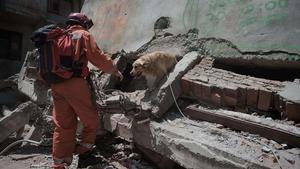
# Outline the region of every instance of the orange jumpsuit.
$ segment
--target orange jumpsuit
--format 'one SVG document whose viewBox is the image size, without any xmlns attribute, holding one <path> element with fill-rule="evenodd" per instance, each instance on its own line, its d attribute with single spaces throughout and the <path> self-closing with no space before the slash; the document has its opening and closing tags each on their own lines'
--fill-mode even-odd
<svg viewBox="0 0 300 169">
<path fill-rule="evenodd" d="M 53 150 L 52 152 L 54 163 L 71 163 L 73 154 L 76 150 L 76 153 L 83 153 L 91 149 L 94 143 L 96 135 L 96 131 L 99 123 L 99 118 L 98 113 L 92 103 L 91 96 L 91 92 L 88 84 L 85 78 L 89 73 L 87 65 L 88 61 L 90 62 L 104 72 L 114 74 L 119 71 L 114 65 L 112 60 L 99 49 L 94 39 L 89 32 L 80 26 L 76 25 L 69 28 L 69 29 L 72 34 L 72 44 L 75 54 L 74 56 L 76 60 L 80 59 L 84 64 L 82 73 L 82 77 L 75 77 L 61 83 L 51 85 L 54 106 L 53 111 L 53 120 L 55 124 L 55 128 L 53 136 Z M 76 144 L 77 116 L 83 124 L 84 127 L 80 146 L 75 148 Z"/>
</svg>

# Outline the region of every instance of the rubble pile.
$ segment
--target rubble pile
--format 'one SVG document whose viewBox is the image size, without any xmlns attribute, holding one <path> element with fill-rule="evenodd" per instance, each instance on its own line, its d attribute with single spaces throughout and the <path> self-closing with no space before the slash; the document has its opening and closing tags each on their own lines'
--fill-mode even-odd
<svg viewBox="0 0 300 169">
<path fill-rule="evenodd" d="M 258 168 L 293 168 L 297 169 L 300 165 L 300 152 L 298 140 L 300 139 L 300 130 L 297 124 L 300 120 L 300 102 L 299 95 L 295 96 L 291 90 L 299 93 L 300 84 L 295 79 L 299 78 L 298 74 L 292 73 L 286 78 L 282 75 L 277 79 L 267 78 L 273 74 L 267 69 L 289 69 L 293 72 L 299 71 L 299 55 L 277 51 L 264 53 L 260 52 L 242 52 L 228 40 L 212 38 L 197 38 L 198 30 L 194 29 L 185 34 L 175 35 L 168 33 L 161 32 L 134 52 L 121 51 L 112 55 L 117 66 L 124 73 L 124 80 L 120 82 L 115 77 L 93 68 L 89 81 L 95 102 L 101 117 L 101 127 L 98 131 L 107 131 L 112 133 L 97 139 L 97 151 L 103 160 L 102 168 L 181 168 L 197 168 L 201 166 L 206 169 L 211 168 L 231 169 Z M 31 106 L 29 114 L 27 109 L 17 114 L 25 113 L 28 118 L 11 132 L 10 135 L 29 123 L 29 129 L 26 134 L 26 138 L 50 143 L 53 128 L 51 120 L 51 92 L 47 86 L 36 80 L 35 63 L 36 51 L 28 53 L 18 79 L 18 90 L 26 96 L 28 102 L 16 105 L 18 110 L 26 104 Z M 162 79 L 155 90 L 147 90 L 145 79 L 135 79 L 128 74 L 132 68 L 131 64 L 141 55 L 158 50 L 171 52 L 177 54 L 178 62 L 172 71 Z M 251 73 L 251 69 L 262 69 L 268 71 L 261 76 L 255 73 Z M 236 68 L 240 66 L 248 68 L 239 72 Z M 39 162 L 46 160 L 48 165 L 49 159 L 45 158 Z M 145 161 L 151 160 L 154 166 Z"/>
<path fill-rule="evenodd" d="M 294 116 L 290 114 L 298 114 L 299 109 L 293 109 L 293 112 L 287 110 L 287 104 L 291 104 L 296 108 L 299 104 L 298 98 L 285 97 L 281 93 L 287 89 L 283 77 L 278 80 L 266 79 L 261 76 L 253 76 L 245 75 L 219 68 L 232 62 L 233 67 L 240 65 L 251 68 L 252 63 L 256 64 L 252 69 L 268 68 L 289 69 L 293 72 L 299 69 L 299 55 L 289 54 L 280 51 L 260 52 L 243 52 L 231 43 L 223 39 L 210 38 L 196 39 L 197 31 L 191 30 L 186 34 L 173 36 L 168 33 L 155 37 L 135 52 L 128 53 L 125 57 L 129 59 L 127 69 L 131 69 L 130 64 L 140 55 L 157 50 L 170 51 L 177 53 L 179 62 L 169 76 L 162 80 L 156 91 L 143 90 L 146 86 L 144 81 L 135 79 L 128 80 L 128 84 L 123 86 L 118 92 L 112 92 L 105 97 L 98 106 L 104 112 L 104 128 L 128 140 L 133 140 L 141 146 L 155 151 L 187 168 L 197 168 L 197 166 L 204 166 L 205 162 L 199 158 L 211 160 L 207 155 L 199 153 L 203 150 L 193 152 L 194 148 L 203 146 L 222 147 L 215 144 L 197 140 L 194 146 L 186 145 L 183 140 L 189 140 L 186 133 L 177 128 L 175 133 L 166 126 L 179 127 L 181 124 L 171 123 L 175 119 L 184 121 L 180 114 L 171 116 L 166 112 L 179 112 L 178 108 L 174 106 L 174 99 L 180 101 L 179 109 L 184 110 L 187 105 L 196 104 L 220 110 L 220 114 L 229 110 L 250 114 L 246 121 L 260 117 L 256 120 L 260 129 L 255 130 L 240 121 L 243 116 L 236 116 L 238 120 L 233 128 L 239 130 L 244 129 L 249 132 L 260 134 L 260 136 L 279 141 L 280 148 L 288 142 L 298 147 L 299 133 L 297 126 L 299 115 Z M 254 163 L 248 166 L 272 168 L 280 168 L 282 161 L 277 163 L 275 156 L 269 151 L 270 155 L 263 161 L 265 144 L 258 140 L 267 140 L 263 138 L 252 138 L 252 134 L 246 137 L 254 146 L 252 151 L 244 151 L 242 156 L 231 151 L 230 155 L 244 160 L 248 159 Z M 192 61 L 195 55 L 195 61 L 189 69 L 181 75 L 171 77 L 185 59 Z M 270 138 L 269 135 L 277 135 L 272 132 L 282 131 L 279 124 L 284 124 L 286 134 L 293 135 L 292 138 L 287 137 L 283 139 L 276 136 Z M 225 159 L 230 167 L 218 166 L 222 168 L 243 168 L 247 166 L 236 166 L 236 161 L 225 155 L 221 157 Z M 244 145 L 244 137 L 242 133 L 236 133 L 227 137 L 238 136 L 236 143 Z M 147 119 L 147 114 L 150 119 L 159 119 L 158 123 L 154 122 L 147 123 L 139 118 L 138 114 L 143 114 L 143 119 Z M 199 138 L 195 135 L 202 135 L 201 131 L 195 129 L 190 131 L 193 135 L 191 139 Z M 185 111 L 192 119 L 210 120 L 204 116 L 199 119 L 200 115 L 192 115 Z M 169 83 L 175 89 L 175 99 L 170 94 Z M 190 121 L 183 125 L 183 130 L 193 126 Z M 135 118 L 124 116 L 127 112 L 136 114 Z M 123 110 L 124 104 L 129 106 L 133 112 Z M 269 124 L 274 130 L 269 133 L 265 131 Z M 293 80 L 299 77 L 293 73 L 288 76 Z M 278 119 L 272 123 L 263 121 L 273 118 Z M 290 163 L 288 167 L 294 168 L 298 165 Z M 176 138 L 185 138 L 176 144 Z M 216 136 L 205 136 L 209 138 L 216 139 Z M 221 144 L 228 144 L 221 138 Z M 299 86 L 296 82 L 289 81 L 294 85 Z M 275 149 L 272 145 L 268 145 L 269 149 Z M 188 156 L 188 160 L 183 160 L 183 156 Z M 140 90 L 132 91 L 133 86 Z M 216 151 L 228 152 L 227 148 L 223 150 Z M 251 158 L 259 159 L 256 163 Z M 148 140 L 156 140 L 155 144 Z M 252 152 L 260 152 L 253 156 Z M 162 138 L 162 143 L 156 142 Z M 237 151 L 244 149 L 240 146 Z M 170 150 L 173 155 L 168 156 Z M 224 123 L 219 120 L 215 123 Z M 264 74 L 266 78 L 271 75 Z M 97 83 L 97 78 L 92 81 Z M 231 149 L 237 146 L 231 145 Z M 185 148 L 177 148 L 181 145 Z M 210 166 L 209 161 L 206 167 Z M 175 85 L 179 81 L 179 86 Z M 194 157 L 194 153 L 199 154 Z M 298 158 L 296 154 L 293 158 Z M 136 103 L 136 109 L 133 108 Z M 124 103 L 123 107 L 120 103 Z"/>
</svg>

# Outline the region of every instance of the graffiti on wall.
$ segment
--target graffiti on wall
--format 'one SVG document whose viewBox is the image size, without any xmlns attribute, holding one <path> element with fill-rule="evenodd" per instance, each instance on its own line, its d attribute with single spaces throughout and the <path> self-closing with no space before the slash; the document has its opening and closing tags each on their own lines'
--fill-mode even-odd
<svg viewBox="0 0 300 169">
<path fill-rule="evenodd" d="M 253 24 L 257 24 L 259 26 L 272 26 L 273 23 L 277 23 L 275 24 L 281 23 L 287 19 L 288 15 L 287 10 L 281 10 L 284 9 L 288 9 L 289 4 L 287 0 L 268 0 L 270 1 L 255 3 L 249 3 L 244 7 L 240 9 L 239 22 L 239 28 L 243 28 L 247 26 L 249 26 Z M 266 15 L 261 16 L 257 16 L 256 13 L 265 13 Z M 280 12 L 277 11 L 280 10 Z"/>
<path fill-rule="evenodd" d="M 182 22 L 184 27 L 186 31 L 191 28 L 200 27 L 203 34 L 205 35 L 209 35 L 213 33 L 222 31 L 219 25 L 222 22 L 227 22 L 225 21 L 232 18 L 233 12 L 238 14 L 234 14 L 234 18 L 236 20 L 235 25 L 236 30 L 240 30 L 246 27 L 253 25 L 264 27 L 265 26 L 272 26 L 272 24 L 276 24 L 284 22 L 287 19 L 288 15 L 289 0 L 266 0 L 262 1 L 246 0 L 209 0 L 208 3 L 207 9 L 199 4 L 199 0 L 187 0 L 185 8 L 183 13 Z M 201 18 L 205 18 L 201 25 L 199 25 Z M 235 10 L 238 9 L 238 11 Z"/>
</svg>

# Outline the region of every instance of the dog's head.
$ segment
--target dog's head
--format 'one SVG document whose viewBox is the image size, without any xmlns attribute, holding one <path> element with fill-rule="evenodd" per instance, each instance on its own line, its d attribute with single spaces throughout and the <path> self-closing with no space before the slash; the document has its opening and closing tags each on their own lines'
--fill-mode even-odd
<svg viewBox="0 0 300 169">
<path fill-rule="evenodd" d="M 132 69 L 130 73 L 130 75 L 135 77 L 138 78 L 140 77 L 147 67 L 148 63 L 143 60 L 138 59 L 138 60 L 135 61 L 132 65 L 133 68 Z"/>
</svg>

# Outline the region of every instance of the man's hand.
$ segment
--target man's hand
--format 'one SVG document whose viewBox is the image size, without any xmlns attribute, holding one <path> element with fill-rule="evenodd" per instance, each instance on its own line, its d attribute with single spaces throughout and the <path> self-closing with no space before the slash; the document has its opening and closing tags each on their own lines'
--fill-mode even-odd
<svg viewBox="0 0 300 169">
<path fill-rule="evenodd" d="M 119 71 L 118 70 L 116 74 L 115 72 L 115 76 L 117 76 L 120 80 L 121 82 L 123 80 L 123 76 L 121 72 Z"/>
</svg>

